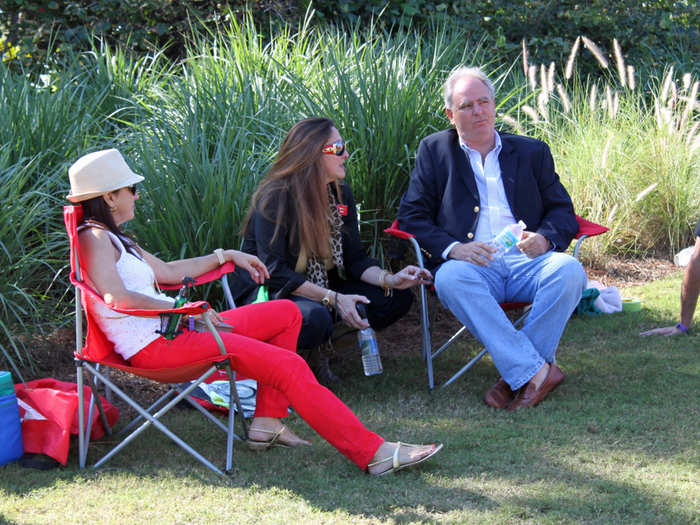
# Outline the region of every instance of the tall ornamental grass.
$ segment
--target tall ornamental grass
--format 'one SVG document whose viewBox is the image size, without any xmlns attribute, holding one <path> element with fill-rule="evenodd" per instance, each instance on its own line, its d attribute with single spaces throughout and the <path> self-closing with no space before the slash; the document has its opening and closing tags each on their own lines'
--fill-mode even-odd
<svg viewBox="0 0 700 525">
<path fill-rule="evenodd" d="M 238 246 L 240 242 L 239 227 L 254 189 L 273 158 L 287 130 L 299 119 L 314 115 L 332 117 L 349 146 L 348 177 L 361 211 L 363 234 L 373 254 L 381 257 L 382 230 L 393 220 L 400 197 L 407 187 L 408 175 L 420 138 L 446 125 L 441 99 L 441 84 L 455 63 L 483 63 L 494 72 L 507 100 L 523 88 L 507 86 L 507 68 L 490 60 L 478 42 L 470 43 L 455 28 L 439 30 L 429 39 L 413 33 L 389 34 L 370 28 L 347 34 L 336 29 L 302 26 L 297 33 L 282 32 L 265 44 L 251 21 L 240 26 L 235 23 L 226 31 L 193 39 L 180 71 L 150 103 L 129 141 L 154 186 L 145 190 L 156 218 L 148 226 L 159 224 L 158 233 L 137 227 L 140 238 L 149 240 L 165 252 L 191 255 L 199 249 L 209 250 L 219 244 Z M 200 217 L 200 224 L 191 227 L 192 217 Z"/>
<path fill-rule="evenodd" d="M 26 350 L 32 335 L 61 319 L 71 301 L 66 302 L 68 252 L 61 212 L 68 191 L 67 168 L 74 159 L 88 151 L 118 144 L 126 126 L 125 111 L 138 105 L 130 97 L 151 81 L 129 75 L 142 61 L 125 61 L 123 53 L 111 55 L 105 48 L 97 48 L 94 52 L 75 58 L 72 66 L 62 70 L 49 70 L 41 75 L 15 72 L 0 63 L 0 198 L 3 204 L 0 220 L 0 367 L 10 366 L 21 379 L 21 368 L 31 369 L 32 363 Z M 151 57 L 145 70 L 152 76 L 157 57 Z"/>
<path fill-rule="evenodd" d="M 561 67 L 531 64 L 524 46 L 523 74 L 519 81 L 527 85 L 530 100 L 520 104 L 518 119 L 505 118 L 512 127 L 543 139 L 551 146 L 558 170 L 571 194 L 578 212 L 585 217 L 609 226 L 612 232 L 597 239 L 597 257 L 604 253 L 626 256 L 670 255 L 693 242 L 692 228 L 700 211 L 700 104 L 697 99 L 700 82 L 689 73 L 678 73 L 671 68 L 650 79 L 640 79 L 633 66 L 626 64 L 620 46 L 613 40 L 613 54 L 608 58 L 597 45 L 585 38 L 575 40 L 567 63 Z M 606 73 L 599 81 L 577 76 L 576 58 L 595 60 Z M 582 56 L 582 46 L 590 52 Z"/>
<path fill-rule="evenodd" d="M 44 316 L 47 310 L 39 308 L 43 298 L 59 299 L 65 288 L 65 281 L 56 282 L 68 251 L 63 249 L 64 241 L 60 235 L 54 212 L 61 202 L 55 195 L 55 183 L 50 176 L 37 176 L 43 164 L 49 162 L 45 155 L 39 154 L 13 162 L 9 159 L 15 154 L 6 143 L 0 147 L 0 201 L 4 203 L 0 210 L 0 358 L 12 367 L 16 378 L 23 377 L 18 367 L 31 368 L 33 363 L 26 356 L 25 335 L 41 329 L 42 325 L 54 320 L 53 316 Z"/>
</svg>

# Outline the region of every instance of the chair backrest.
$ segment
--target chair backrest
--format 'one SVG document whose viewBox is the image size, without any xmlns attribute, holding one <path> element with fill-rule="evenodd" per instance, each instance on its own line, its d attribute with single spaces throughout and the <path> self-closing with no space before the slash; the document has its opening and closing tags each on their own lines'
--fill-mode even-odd
<svg viewBox="0 0 700 525">
<path fill-rule="evenodd" d="M 99 361 L 108 357 L 116 361 L 123 360 L 114 350 L 114 346 L 100 329 L 89 307 L 88 296 L 101 302 L 102 299 L 92 288 L 85 283 L 82 276 L 82 266 L 80 258 L 79 241 L 77 228 L 83 216 L 83 211 L 81 205 L 64 206 L 63 215 L 70 246 L 70 281 L 76 288 L 76 323 L 80 320 L 79 310 L 81 306 L 87 318 L 87 333 L 83 349 L 76 348 L 76 356 Z"/>
<path fill-rule="evenodd" d="M 103 302 L 103 298 L 85 282 L 82 276 L 82 269 L 77 228 L 84 214 L 80 205 L 64 206 L 64 221 L 70 244 L 70 280 L 76 289 L 76 357 L 90 361 L 98 362 L 162 382 L 178 382 L 187 381 L 198 376 L 214 362 L 224 360 L 224 356 L 213 358 L 202 358 L 174 369 L 169 368 L 144 370 L 133 367 L 122 358 L 114 349 L 113 343 L 107 338 L 94 317 L 90 305 L 99 302 L 117 312 L 129 315 L 153 315 L 153 310 L 115 308 Z M 224 273 L 233 271 L 233 264 L 229 263 L 196 279 L 197 283 L 209 282 Z M 78 328 L 82 320 L 80 313 L 84 311 L 87 322 L 87 332 L 82 349 L 82 330 Z M 192 307 L 200 307 L 206 304 L 205 300 L 192 303 Z"/>
</svg>

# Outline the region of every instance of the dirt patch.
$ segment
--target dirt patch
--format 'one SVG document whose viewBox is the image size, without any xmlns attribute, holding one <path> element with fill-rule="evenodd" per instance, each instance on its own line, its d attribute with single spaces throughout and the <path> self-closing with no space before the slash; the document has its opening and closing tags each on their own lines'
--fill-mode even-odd
<svg viewBox="0 0 700 525">
<path fill-rule="evenodd" d="M 608 286 L 615 286 L 622 290 L 623 288 L 645 284 L 652 281 L 661 279 L 682 270 L 666 259 L 648 258 L 627 260 L 617 259 L 609 259 L 600 266 L 585 267 L 589 280 L 597 280 Z"/>
</svg>

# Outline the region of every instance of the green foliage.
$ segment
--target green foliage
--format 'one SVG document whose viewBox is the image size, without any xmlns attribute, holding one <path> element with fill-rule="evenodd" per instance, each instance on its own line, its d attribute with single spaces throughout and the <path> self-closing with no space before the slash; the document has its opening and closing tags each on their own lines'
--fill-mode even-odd
<svg viewBox="0 0 700 525">
<path fill-rule="evenodd" d="M 71 0 L 0 0 L 0 34 L 12 45 L 21 48 L 20 61 L 30 53 L 34 62 L 43 63 L 46 52 L 84 51 L 90 47 L 93 34 L 114 46 L 131 48 L 138 54 L 164 49 L 171 58 L 185 57 L 187 37 L 192 35 L 192 22 L 202 23 L 211 29 L 252 15 L 260 32 L 271 40 L 287 24 L 293 26 L 302 23 L 308 9 L 316 10 L 315 23 L 335 24 L 351 28 L 373 24 L 392 30 L 402 27 L 425 34 L 450 24 L 472 41 L 483 41 L 492 54 L 516 58 L 523 38 L 531 46 L 537 48 L 542 61 L 561 61 L 574 37 L 582 33 L 596 42 L 605 42 L 617 38 L 632 60 L 652 69 L 666 66 L 670 50 L 678 59 L 680 68 L 697 71 L 697 57 L 700 53 L 700 10 L 695 2 L 688 0 L 619 1 L 593 0 L 562 0 L 555 2 L 544 0 L 511 1 L 505 0 L 335 0 L 314 2 L 310 0 L 222 0 L 215 2 L 189 0 L 184 2 L 99 0 L 87 3 Z"/>
<path fill-rule="evenodd" d="M 241 16 L 247 12 L 254 12 L 261 16 L 271 10 L 277 13 L 286 13 L 289 9 L 284 1 L 224 0 L 216 2 L 193 0 L 182 2 L 155 0 L 102 0 L 87 2 L 68 0 L 37 1 L 33 0 L 0 0 L 0 13 L 4 17 L 0 24 L 0 36 L 5 36 L 10 43 L 21 48 L 23 54 L 29 53 L 36 60 L 42 61 L 46 53 L 53 50 L 63 54 L 68 51 L 84 51 L 90 48 L 94 35 L 117 47 L 129 48 L 139 54 L 165 49 L 169 56 L 176 58 L 183 55 L 186 35 L 190 34 L 191 22 L 198 21 L 213 27 L 235 15 Z"/>
<path fill-rule="evenodd" d="M 41 301 L 49 296 L 54 304 L 60 300 L 61 290 L 51 290 L 67 255 L 55 214 L 62 200 L 53 195 L 56 184 L 50 177 L 37 176 L 48 163 L 47 155 L 38 155 L 28 158 L 21 158 L 16 162 L 11 162 L 10 145 L 6 143 L 0 147 L 0 198 L 4 204 L 0 213 L 0 360 L 14 369 L 16 377 L 23 378 L 17 367 L 32 368 L 32 362 L 26 358 L 23 334 L 31 330 L 38 330 L 52 318 L 43 319 Z"/>
<path fill-rule="evenodd" d="M 471 39 L 483 39 L 494 54 L 517 56 L 522 39 L 537 50 L 542 62 L 560 61 L 565 57 L 572 39 L 581 34 L 596 42 L 605 42 L 617 38 L 623 48 L 629 50 L 631 59 L 651 68 L 665 67 L 669 49 L 687 49 L 679 65 L 685 69 L 697 69 L 697 57 L 700 52 L 700 7 L 691 0 L 659 0 L 644 2 L 636 0 L 623 0 L 612 2 L 605 0 L 561 0 L 554 2 L 543 0 L 510 1 L 506 0 L 336 0 L 338 1 L 310 3 L 318 12 L 318 17 L 332 23 L 339 23 L 353 26 L 360 21 L 366 24 L 374 18 L 387 27 L 410 24 L 413 29 L 432 30 L 437 25 L 454 24 Z"/>
</svg>

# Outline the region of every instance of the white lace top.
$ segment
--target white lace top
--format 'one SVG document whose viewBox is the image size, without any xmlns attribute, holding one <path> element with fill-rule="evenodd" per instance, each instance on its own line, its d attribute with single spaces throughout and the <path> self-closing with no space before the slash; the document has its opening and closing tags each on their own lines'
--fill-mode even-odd
<svg viewBox="0 0 700 525">
<path fill-rule="evenodd" d="M 161 328 L 160 316 L 148 317 L 140 317 L 117 313 L 97 301 L 92 301 L 91 308 L 97 322 L 107 338 L 114 344 L 114 350 L 127 360 L 160 336 L 155 332 Z M 117 271 L 127 289 L 155 298 L 170 301 L 174 300 L 171 298 L 155 289 L 155 276 L 151 267 L 142 259 L 127 251 L 119 238 L 111 232 L 105 229 L 113 243 L 120 251 L 120 256 L 116 263 Z"/>
</svg>

